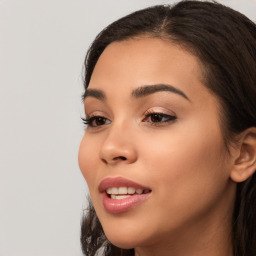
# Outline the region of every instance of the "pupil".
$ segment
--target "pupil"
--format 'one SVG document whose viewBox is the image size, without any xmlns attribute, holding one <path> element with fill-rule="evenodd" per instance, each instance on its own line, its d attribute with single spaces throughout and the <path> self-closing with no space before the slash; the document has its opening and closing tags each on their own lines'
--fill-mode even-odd
<svg viewBox="0 0 256 256">
<path fill-rule="evenodd" d="M 162 116 L 158 114 L 153 114 L 152 117 L 151 116 L 153 122 L 161 122 L 162 120 Z"/>
<path fill-rule="evenodd" d="M 103 125 L 104 123 L 104 118 L 100 117 L 99 116 L 96 120 L 96 125 Z"/>
</svg>

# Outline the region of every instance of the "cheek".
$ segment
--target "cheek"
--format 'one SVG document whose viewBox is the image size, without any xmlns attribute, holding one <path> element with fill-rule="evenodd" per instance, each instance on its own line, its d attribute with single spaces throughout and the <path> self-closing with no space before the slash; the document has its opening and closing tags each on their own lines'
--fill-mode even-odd
<svg viewBox="0 0 256 256">
<path fill-rule="evenodd" d="M 176 134 L 174 130 L 171 135 L 164 134 L 161 136 L 155 136 L 151 146 L 145 144 L 141 150 L 146 151 L 143 161 L 149 168 L 148 174 L 150 175 L 153 182 L 154 189 L 160 196 L 163 200 L 159 201 L 159 206 L 166 203 L 166 198 L 172 196 L 172 204 L 180 205 L 183 201 L 186 205 L 192 199 L 202 198 L 205 202 L 218 193 L 223 189 L 229 177 L 228 168 L 226 167 L 225 154 L 225 147 L 223 143 L 222 137 L 218 130 L 213 130 L 210 137 L 206 129 L 204 129 L 192 132 L 187 131 L 183 133 Z"/>
<path fill-rule="evenodd" d="M 80 144 L 78 156 L 78 161 L 80 169 L 88 185 L 90 192 L 93 188 L 94 189 L 97 172 L 96 171 L 97 166 L 99 161 L 96 161 L 95 155 L 96 157 L 97 153 L 97 143 L 93 142 L 92 144 L 89 138 L 85 134 Z"/>
</svg>

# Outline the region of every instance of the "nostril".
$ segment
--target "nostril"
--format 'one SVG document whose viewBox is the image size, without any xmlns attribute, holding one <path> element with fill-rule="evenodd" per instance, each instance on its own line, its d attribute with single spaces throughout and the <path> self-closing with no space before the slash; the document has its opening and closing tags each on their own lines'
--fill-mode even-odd
<svg viewBox="0 0 256 256">
<path fill-rule="evenodd" d="M 107 161 L 104 159 L 100 159 L 105 163 L 103 164 L 107 164 Z"/>
<path fill-rule="evenodd" d="M 123 156 L 121 156 L 113 158 L 113 160 L 120 160 L 118 159 L 123 160 L 127 160 L 127 158 Z"/>
<path fill-rule="evenodd" d="M 108 159 L 101 158 L 101 161 L 105 164 L 111 164 L 118 163 L 120 161 L 126 161 L 127 159 L 127 158 L 123 156 L 119 156 L 117 157 L 113 157 L 113 158 L 108 160 Z"/>
</svg>

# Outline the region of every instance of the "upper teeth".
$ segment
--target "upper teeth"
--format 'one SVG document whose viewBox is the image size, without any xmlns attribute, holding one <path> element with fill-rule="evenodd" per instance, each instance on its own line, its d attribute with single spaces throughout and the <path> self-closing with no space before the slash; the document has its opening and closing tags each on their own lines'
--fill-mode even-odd
<svg viewBox="0 0 256 256">
<path fill-rule="evenodd" d="M 134 194 L 136 191 L 136 194 L 141 194 L 143 193 L 143 189 L 136 189 L 133 187 L 111 187 L 106 190 L 107 194 L 113 194 L 115 195 L 120 194 L 124 195 L 127 194 Z"/>
</svg>

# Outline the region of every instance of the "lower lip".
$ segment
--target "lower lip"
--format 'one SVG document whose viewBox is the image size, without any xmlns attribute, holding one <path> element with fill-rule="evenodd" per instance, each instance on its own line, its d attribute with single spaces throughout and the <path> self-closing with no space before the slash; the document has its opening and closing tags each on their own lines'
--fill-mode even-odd
<svg viewBox="0 0 256 256">
<path fill-rule="evenodd" d="M 147 199 L 151 193 L 137 195 L 133 195 L 129 197 L 122 199 L 112 199 L 108 197 L 106 193 L 104 193 L 102 194 L 103 198 L 103 203 L 105 210 L 111 213 L 120 213 L 125 212 L 129 210 L 137 205 L 141 203 Z"/>
</svg>

